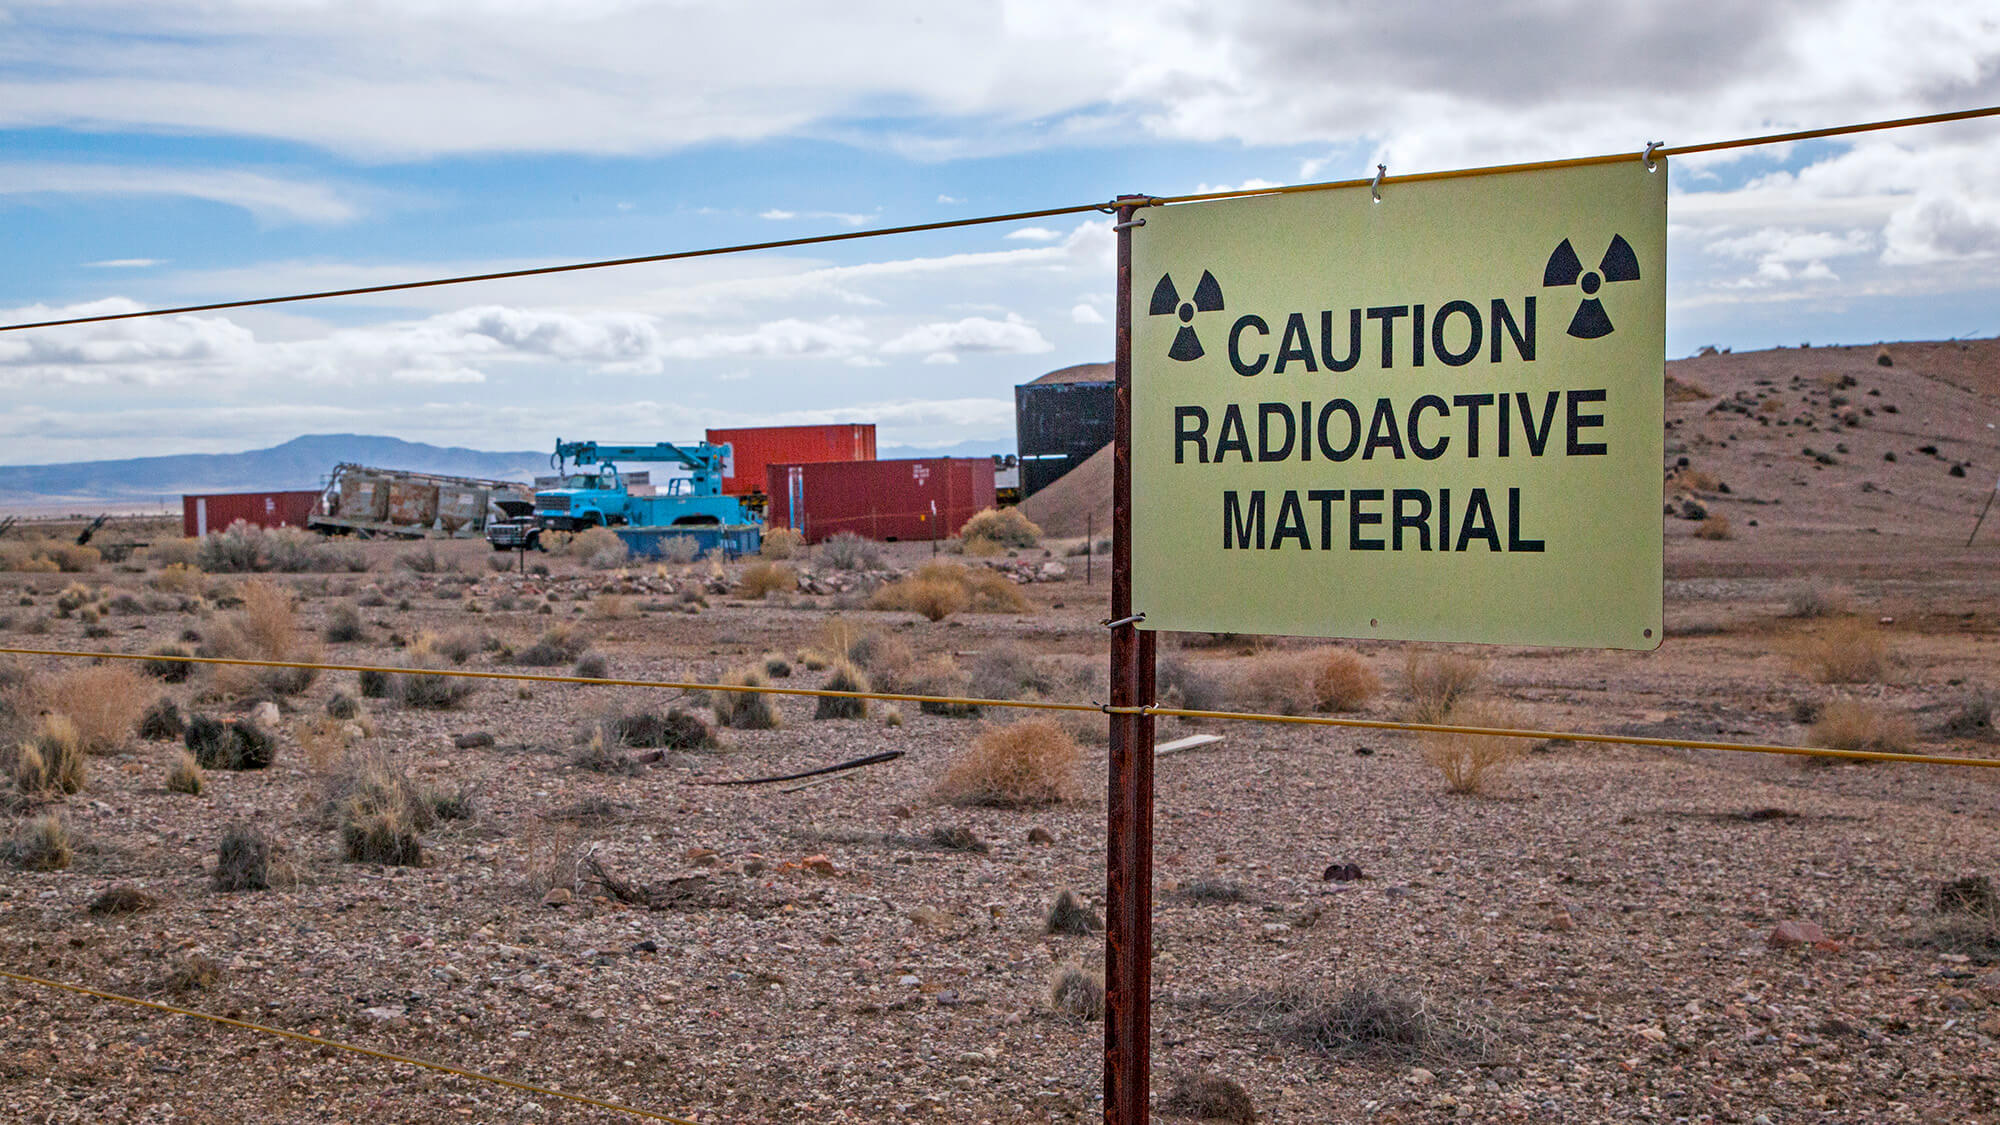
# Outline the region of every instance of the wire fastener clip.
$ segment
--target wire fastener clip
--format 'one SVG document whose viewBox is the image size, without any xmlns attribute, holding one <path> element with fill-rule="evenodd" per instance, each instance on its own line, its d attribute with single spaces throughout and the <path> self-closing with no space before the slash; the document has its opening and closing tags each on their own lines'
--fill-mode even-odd
<svg viewBox="0 0 2000 1125">
<path fill-rule="evenodd" d="M 1653 141 L 1647 143 L 1642 154 L 1642 159 L 1648 172 L 1655 172 L 1657 167 L 1653 154 L 1665 144 L 1661 141 Z"/>
<path fill-rule="evenodd" d="M 1383 179 L 1386 173 L 1386 165 L 1378 163 L 1376 174 L 1373 179 L 1370 186 L 1372 201 L 1378 203 L 1382 201 L 1380 189 Z"/>
<path fill-rule="evenodd" d="M 1099 622 L 1104 627 L 1114 629 L 1121 626 L 1134 624 L 1145 621 L 1146 615 L 1143 611 L 1126 617 L 1113 620 L 1109 619 Z"/>
</svg>

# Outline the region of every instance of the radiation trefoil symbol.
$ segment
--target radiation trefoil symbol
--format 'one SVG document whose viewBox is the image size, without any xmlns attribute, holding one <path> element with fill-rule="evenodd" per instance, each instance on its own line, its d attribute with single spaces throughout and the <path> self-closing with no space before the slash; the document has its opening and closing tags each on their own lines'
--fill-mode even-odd
<svg viewBox="0 0 2000 1125">
<path fill-rule="evenodd" d="M 1546 266 L 1543 285 L 1548 286 L 1581 285 L 1584 296 L 1567 329 L 1569 335 L 1582 339 L 1596 339 L 1612 334 L 1614 327 L 1597 294 L 1605 282 L 1639 281 L 1640 271 L 1635 252 L 1622 236 L 1614 235 L 1597 269 L 1593 271 L 1585 271 L 1569 240 L 1564 239 L 1551 255 Z"/>
<path fill-rule="evenodd" d="M 1220 311 L 1225 307 L 1220 285 L 1209 271 L 1204 270 L 1189 302 L 1182 301 L 1169 275 L 1163 275 L 1156 286 L 1149 307 L 1149 315 L 1177 315 L 1181 323 L 1168 354 L 1169 358 L 1178 361 L 1192 361 L 1204 355 L 1204 350 L 1191 323 L 1196 313 Z"/>
</svg>

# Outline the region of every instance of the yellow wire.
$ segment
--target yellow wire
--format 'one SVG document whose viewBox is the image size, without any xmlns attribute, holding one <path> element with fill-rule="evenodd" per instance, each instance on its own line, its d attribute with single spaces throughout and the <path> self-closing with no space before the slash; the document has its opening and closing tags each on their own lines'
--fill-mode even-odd
<svg viewBox="0 0 2000 1125">
<path fill-rule="evenodd" d="M 518 1081 L 490 1074 L 284 1029 L 64 982 L 1 970 L 0 977 L 16 981 L 185 1016 L 218 1024 L 254 1031 L 404 1064 L 638 1117 L 680 1125 L 697 1125 L 691 1120 Z"/>
<path fill-rule="evenodd" d="M 268 297 L 0 325 L 3 332 L 175 315 L 536 276 L 822 244 L 893 235 L 934 231 L 1112 209 L 1114 203 L 1088 203 L 995 215 L 577 263 Z M 1654 149 L 1652 155 L 1656 158 L 1966 120 L 2000 115 L 2000 106 Z M 1643 153 L 1627 153 L 1383 177 L 1382 184 L 1401 184 L 1521 171 L 1586 166 L 1643 158 Z M 1371 178 L 1164 197 L 1129 197 L 1134 206 L 1152 206 L 1254 196 L 1350 188 L 1376 182 Z"/>
<path fill-rule="evenodd" d="M 435 669 L 89 651 L 0 647 L 0 654 L 177 662 L 234 666 L 447 676 L 463 678 L 675 690 L 771 694 L 1069 712 L 1157 716 L 1414 732 L 1430 732 L 1657 747 L 1791 755 L 2000 769 L 2000 761 L 1974 758 L 1668 738 L 1588 732 L 1527 730 L 1316 716 L 1294 716 L 1249 712 L 1206 711 L 1155 706 L 1111 706 L 1092 703 L 999 699 L 656 680 L 616 679 L 454 669 Z"/>
</svg>

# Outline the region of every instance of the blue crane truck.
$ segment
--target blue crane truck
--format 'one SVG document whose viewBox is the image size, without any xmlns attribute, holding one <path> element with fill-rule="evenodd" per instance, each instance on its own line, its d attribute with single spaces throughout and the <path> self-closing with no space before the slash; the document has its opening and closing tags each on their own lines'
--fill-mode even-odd
<svg viewBox="0 0 2000 1125">
<path fill-rule="evenodd" d="M 733 451 L 729 444 L 620 444 L 558 441 L 551 462 L 561 484 L 536 490 L 530 526 L 504 533 L 522 542 L 494 542 L 496 549 L 537 545 L 526 540 L 538 531 L 578 531 L 594 527 L 613 528 L 636 556 L 660 555 L 666 540 L 676 537 L 692 538 L 704 551 L 719 547 L 732 554 L 757 550 L 762 526 L 737 498 L 722 494 L 721 485 Z M 684 467 L 688 473 L 668 478 L 662 486 L 632 484 L 618 468 L 618 462 L 657 463 Z"/>
</svg>

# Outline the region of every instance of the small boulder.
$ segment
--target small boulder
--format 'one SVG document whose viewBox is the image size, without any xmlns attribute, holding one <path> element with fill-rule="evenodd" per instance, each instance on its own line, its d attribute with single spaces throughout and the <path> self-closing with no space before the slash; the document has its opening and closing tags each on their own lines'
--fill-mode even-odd
<svg viewBox="0 0 2000 1125">
<path fill-rule="evenodd" d="M 453 746 L 458 749 L 489 748 L 495 746 L 495 738 L 491 733 L 483 731 L 476 731 L 457 734 L 453 738 Z"/>
<path fill-rule="evenodd" d="M 1821 926 L 1810 922 L 1788 920 L 1779 923 L 1768 936 L 1767 943 L 1771 948 L 1792 948 L 1804 945 L 1817 945 L 1829 941 Z"/>
<path fill-rule="evenodd" d="M 552 908 L 560 908 L 570 904 L 574 899 L 574 894 L 572 890 L 566 887 L 555 887 L 546 893 L 542 900 L 544 906 Z"/>
<path fill-rule="evenodd" d="M 281 715 L 279 709 L 275 703 L 267 700 L 260 702 L 253 707 L 248 717 L 251 724 L 267 732 L 276 731 L 281 721 Z"/>
</svg>

